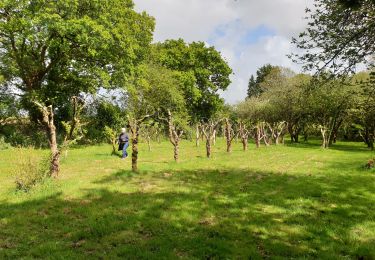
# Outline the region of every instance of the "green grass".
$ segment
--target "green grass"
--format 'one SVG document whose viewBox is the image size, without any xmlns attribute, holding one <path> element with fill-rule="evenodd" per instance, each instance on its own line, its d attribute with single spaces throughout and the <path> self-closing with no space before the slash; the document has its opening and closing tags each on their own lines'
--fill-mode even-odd
<svg viewBox="0 0 375 260">
<path fill-rule="evenodd" d="M 0 259 L 29 258 L 77 259 L 86 258 L 127 258 L 202 259 L 206 258 L 223 259 L 249 259 L 268 258 L 375 259 L 375 171 L 362 168 L 366 161 L 375 155 L 359 143 L 340 143 L 328 150 L 320 149 L 318 143 L 263 147 L 257 151 L 252 144 L 249 151 L 243 152 L 239 143 L 235 144 L 232 154 L 226 154 L 223 140 L 218 141 L 212 159 L 206 159 L 204 147 L 195 148 L 193 143 L 183 142 L 181 149 L 181 162 L 177 164 L 173 162 L 172 146 L 168 143 L 154 144 L 151 153 L 142 143 L 139 163 L 140 174 L 130 173 L 130 161 L 110 156 L 111 146 L 96 146 L 70 150 L 67 158 L 63 158 L 61 177 L 55 181 L 49 181 L 35 188 L 29 193 L 16 192 L 11 170 L 18 158 L 13 150 L 0 151 Z"/>
</svg>

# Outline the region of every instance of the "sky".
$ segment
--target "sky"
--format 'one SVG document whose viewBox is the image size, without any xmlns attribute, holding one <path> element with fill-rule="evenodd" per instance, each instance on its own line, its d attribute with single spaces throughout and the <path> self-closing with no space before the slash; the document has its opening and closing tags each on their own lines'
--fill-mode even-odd
<svg viewBox="0 0 375 260">
<path fill-rule="evenodd" d="M 291 43 L 292 36 L 296 36 L 305 29 L 307 21 L 303 19 L 305 15 L 305 8 L 312 5 L 313 0 L 189 0 L 134 0 L 136 11 L 145 11 L 156 19 L 156 26 L 154 36 L 154 42 L 182 38 L 187 42 L 202 41 L 218 49 L 235 73 L 231 76 L 232 83 L 221 95 L 228 103 L 234 104 L 245 99 L 248 81 L 251 75 L 256 73 L 256 69 L 267 63 L 292 68 L 295 72 L 300 72 L 300 66 L 292 62 L 286 55 L 297 50 Z"/>
</svg>

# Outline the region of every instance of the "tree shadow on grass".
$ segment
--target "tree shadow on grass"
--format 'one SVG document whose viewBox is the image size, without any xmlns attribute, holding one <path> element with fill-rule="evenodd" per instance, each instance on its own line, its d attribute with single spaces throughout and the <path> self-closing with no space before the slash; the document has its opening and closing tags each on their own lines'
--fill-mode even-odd
<svg viewBox="0 0 375 260">
<path fill-rule="evenodd" d="M 358 151 L 366 152 L 367 151 L 371 151 L 364 143 L 358 142 L 362 145 L 361 146 L 357 145 L 353 145 L 353 142 L 338 141 L 337 143 L 334 143 L 329 146 L 326 150 L 342 151 L 347 152 L 353 152 L 358 153 Z M 309 149 L 307 148 L 318 149 L 323 149 L 320 143 L 315 140 L 312 141 L 295 143 L 293 143 L 289 141 L 285 143 L 285 146 L 289 147 L 298 148 L 302 148 Z"/>
<path fill-rule="evenodd" d="M 184 258 L 213 259 L 224 258 L 328 258 L 333 259 L 343 257 L 360 258 L 375 258 L 374 235 L 374 197 L 369 195 L 374 191 L 374 177 L 368 175 L 341 177 L 330 176 L 329 181 L 323 176 L 290 175 L 259 171 L 255 172 L 237 169 L 215 170 L 174 171 L 167 175 L 163 172 L 147 172 L 148 180 L 168 186 L 167 190 L 149 188 L 130 193 L 113 192 L 106 189 L 92 189 L 86 191 L 86 195 L 78 199 L 67 199 L 60 193 L 48 198 L 16 204 L 1 202 L 0 209 L 0 258 L 19 258 L 23 257 L 42 258 L 131 258 L 135 259 Z M 120 171 L 109 177 L 104 177 L 98 182 L 109 186 L 120 179 L 128 185 L 138 185 L 138 176 L 126 171 Z"/>
<path fill-rule="evenodd" d="M 115 173 L 111 175 L 103 177 L 102 179 L 93 182 L 96 184 L 104 184 L 119 181 L 126 183 L 135 176 L 139 176 L 139 174 L 134 172 L 130 170 L 120 170 Z"/>
</svg>

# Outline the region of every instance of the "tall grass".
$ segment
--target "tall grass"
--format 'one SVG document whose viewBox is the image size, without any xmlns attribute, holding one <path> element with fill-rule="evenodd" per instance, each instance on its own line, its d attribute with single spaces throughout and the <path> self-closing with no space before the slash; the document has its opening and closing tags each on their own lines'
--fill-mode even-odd
<svg viewBox="0 0 375 260">
<path fill-rule="evenodd" d="M 17 160 L 14 164 L 13 169 L 13 175 L 15 179 L 16 187 L 17 190 L 28 192 L 31 189 L 38 184 L 42 183 L 48 175 L 50 163 L 50 157 L 48 156 L 37 154 L 33 148 L 17 148 L 12 152 L 17 156 Z"/>
</svg>

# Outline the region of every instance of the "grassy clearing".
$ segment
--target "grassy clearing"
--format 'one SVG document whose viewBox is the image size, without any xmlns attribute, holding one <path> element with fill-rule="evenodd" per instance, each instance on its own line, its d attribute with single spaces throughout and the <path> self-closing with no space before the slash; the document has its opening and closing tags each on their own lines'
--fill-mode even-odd
<svg viewBox="0 0 375 260">
<path fill-rule="evenodd" d="M 141 145 L 140 174 L 130 173 L 130 161 L 110 156 L 111 146 L 97 146 L 70 150 L 63 162 L 61 176 L 58 181 L 49 181 L 37 187 L 28 194 L 14 192 L 15 184 L 10 172 L 18 157 L 13 150 L 0 151 L 0 258 L 133 258 L 235 258 L 239 259 L 260 258 L 318 258 L 335 259 L 358 258 L 375 259 L 375 170 L 364 170 L 362 164 L 375 155 L 356 143 L 340 143 L 328 150 L 320 150 L 318 143 L 265 147 L 256 151 L 252 145 L 248 152 L 241 151 L 241 145 L 237 143 L 231 155 L 226 154 L 223 140 L 219 140 L 214 151 L 214 158 L 206 160 L 204 147 L 195 148 L 193 143 L 183 142 L 181 149 L 181 163 L 173 163 L 173 152 L 170 143 L 153 144 L 153 151 L 147 151 L 146 145 Z"/>
</svg>

